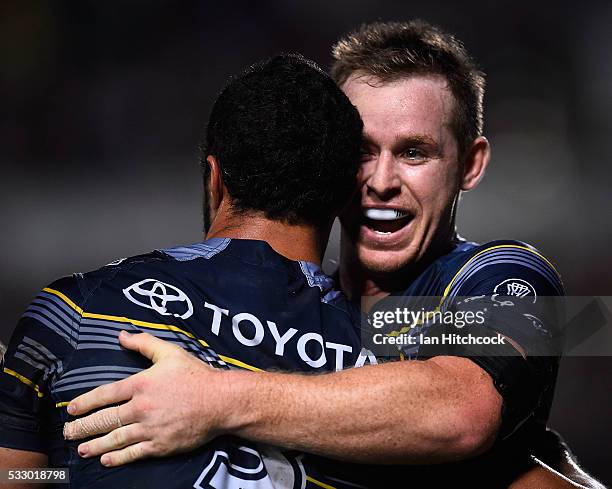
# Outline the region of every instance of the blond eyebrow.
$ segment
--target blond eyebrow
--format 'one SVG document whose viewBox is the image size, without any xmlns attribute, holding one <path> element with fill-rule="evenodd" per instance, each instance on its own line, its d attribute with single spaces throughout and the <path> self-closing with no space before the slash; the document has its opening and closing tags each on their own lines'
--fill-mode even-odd
<svg viewBox="0 0 612 489">
<path fill-rule="evenodd" d="M 400 143 L 404 145 L 410 144 L 425 145 L 432 145 L 437 146 L 438 144 L 434 139 L 429 136 L 425 135 L 421 135 L 419 134 L 407 136 L 397 134 L 394 139 L 396 143 Z"/>
<path fill-rule="evenodd" d="M 404 135 L 396 134 L 394 138 L 394 146 L 403 148 L 404 149 L 410 145 L 421 146 L 427 145 L 436 149 L 436 151 L 440 151 L 440 144 L 429 136 L 422 134 Z M 373 138 L 369 136 L 367 132 L 364 132 L 362 136 L 362 147 L 372 146 L 378 148 L 379 148 L 379 144 L 377 144 Z"/>
<path fill-rule="evenodd" d="M 394 138 L 395 143 L 401 142 L 403 144 L 428 144 L 437 146 L 439 144 L 432 138 L 424 134 L 414 134 L 409 136 L 405 136 L 400 134 L 396 134 Z M 364 132 L 362 138 L 363 142 L 368 144 L 372 144 L 378 146 L 375 142 L 373 138 L 366 132 Z"/>
<path fill-rule="evenodd" d="M 442 149 L 442 145 L 429 136 L 420 134 L 405 136 L 397 135 L 394 144 L 395 151 L 404 151 L 411 147 L 428 147 L 427 151 L 432 151 L 430 154 L 439 157 L 443 156 Z"/>
</svg>

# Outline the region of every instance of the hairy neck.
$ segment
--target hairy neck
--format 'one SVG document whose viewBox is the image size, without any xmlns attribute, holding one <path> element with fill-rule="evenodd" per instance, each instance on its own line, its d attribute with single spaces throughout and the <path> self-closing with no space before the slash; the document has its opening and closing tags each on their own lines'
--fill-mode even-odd
<svg viewBox="0 0 612 489">
<path fill-rule="evenodd" d="M 259 213 L 238 214 L 234 213 L 225 213 L 215 218 L 206 236 L 207 240 L 214 237 L 260 240 L 265 241 L 278 253 L 292 260 L 300 260 L 312 262 L 321 265 L 322 259 L 329 235 L 329 229 L 322 230 L 310 225 L 293 225 L 278 221 L 272 220 Z"/>
</svg>

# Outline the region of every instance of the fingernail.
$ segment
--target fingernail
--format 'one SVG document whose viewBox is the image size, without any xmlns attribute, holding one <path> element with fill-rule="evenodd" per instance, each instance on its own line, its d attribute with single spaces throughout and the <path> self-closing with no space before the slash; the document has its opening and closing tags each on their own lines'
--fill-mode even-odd
<svg viewBox="0 0 612 489">
<path fill-rule="evenodd" d="M 105 466 L 109 466 L 111 462 L 110 456 L 106 455 L 103 455 L 101 459 L 101 464 Z"/>
<path fill-rule="evenodd" d="M 68 405 L 67 410 L 68 414 L 73 415 L 76 413 L 77 409 L 75 404 L 72 403 Z"/>
<path fill-rule="evenodd" d="M 88 454 L 89 450 L 89 447 L 86 445 L 80 445 L 78 448 L 78 452 L 80 456 L 84 457 Z"/>
<path fill-rule="evenodd" d="M 121 332 L 120 330 L 119 336 L 123 338 L 123 339 L 127 339 L 129 337 L 129 333 L 126 331 L 122 330 Z"/>
</svg>

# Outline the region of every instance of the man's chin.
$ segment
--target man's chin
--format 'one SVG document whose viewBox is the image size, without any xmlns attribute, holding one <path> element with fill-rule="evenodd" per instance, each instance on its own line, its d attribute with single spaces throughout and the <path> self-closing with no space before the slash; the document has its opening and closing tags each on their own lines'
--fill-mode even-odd
<svg viewBox="0 0 612 489">
<path fill-rule="evenodd" d="M 415 259 L 414 253 L 408 249 L 403 249 L 395 251 L 389 250 L 379 250 L 363 247 L 359 247 L 357 255 L 360 263 L 363 269 L 366 273 L 370 273 L 374 275 L 389 274 L 397 273 L 403 270 L 411 264 Z"/>
</svg>

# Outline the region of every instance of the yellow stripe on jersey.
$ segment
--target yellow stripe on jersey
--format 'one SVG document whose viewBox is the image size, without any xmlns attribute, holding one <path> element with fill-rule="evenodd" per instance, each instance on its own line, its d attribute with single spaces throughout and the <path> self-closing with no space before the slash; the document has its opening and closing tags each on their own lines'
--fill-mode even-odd
<svg viewBox="0 0 612 489">
<path fill-rule="evenodd" d="M 189 332 L 177 327 L 177 326 L 165 324 L 148 322 L 124 317 L 100 314 L 95 313 L 83 312 L 82 317 L 86 318 L 107 320 L 124 323 L 127 323 L 151 329 L 171 331 L 180 333 L 192 339 L 197 339 L 194 335 Z M 204 346 L 209 346 L 209 345 L 204 342 Z M 197 341 L 203 342 L 203 340 L 199 340 Z"/>
<path fill-rule="evenodd" d="M 85 318 L 106 320 L 130 324 L 147 328 L 161 330 L 177 332 L 182 334 L 201 343 L 202 345 L 207 347 L 209 346 L 204 340 L 198 339 L 191 333 L 173 325 L 149 322 L 118 316 L 86 312 L 61 292 L 50 288 L 44 288 L 43 291 L 53 294 L 60 298 L 69 306 L 83 317 Z"/>
<path fill-rule="evenodd" d="M 316 485 L 325 489 L 336 489 L 335 487 L 317 480 L 315 479 L 310 476 L 306 476 L 306 479 L 310 482 Z"/>
<path fill-rule="evenodd" d="M 68 406 L 69 402 L 59 402 L 55 404 L 55 407 L 58 408 L 64 407 Z"/>
<path fill-rule="evenodd" d="M 196 337 L 191 333 L 175 326 L 166 324 L 148 322 L 124 317 L 86 312 L 78 306 L 64 294 L 59 291 L 49 288 L 45 288 L 44 291 L 55 295 L 60 298 L 69 306 L 83 317 L 86 318 L 107 320 L 140 326 L 145 328 L 177 332 L 197 341 L 206 348 L 211 346 L 204 340 Z M 252 371 L 261 371 L 263 370 L 233 358 L 222 355 L 218 356 L 227 363 Z"/>
<path fill-rule="evenodd" d="M 18 373 L 8 368 L 4 367 L 3 372 L 16 378 L 24 384 L 31 388 L 35 390 L 39 398 L 45 397 L 41 391 L 38 385 L 29 379 Z"/>
<path fill-rule="evenodd" d="M 516 245 L 504 244 L 506 245 L 498 245 L 487 248 L 479 252 L 469 259 L 459 270 L 454 276 L 449 283 L 445 289 L 440 304 L 440 306 L 448 295 L 453 284 L 460 274 L 465 270 L 468 265 L 478 257 L 487 252 L 495 249 L 504 248 L 508 248 L 521 249 L 532 253 L 544 260 L 555 272 L 560 279 L 559 273 L 551 262 L 544 256 L 538 252 L 530 248 L 524 246 Z"/>
<path fill-rule="evenodd" d="M 71 299 L 61 292 L 51 288 L 45 287 L 42 291 L 50 293 L 60 298 L 61 299 L 69 306 L 74 310 L 80 314 L 80 315 L 83 314 L 83 309 L 76 305 Z"/>
<path fill-rule="evenodd" d="M 222 355 L 219 355 L 219 358 L 225 362 L 248 370 L 261 372 L 263 370 L 259 368 L 252 366 L 241 361 L 233 358 Z"/>
<path fill-rule="evenodd" d="M 498 245 L 487 248 L 481 251 L 469 259 L 458 271 L 451 280 L 445 289 L 442 297 L 437 307 L 433 311 L 429 311 L 425 313 L 426 316 L 440 311 L 443 303 L 450 291 L 455 281 L 466 268 L 471 263 L 478 257 L 491 250 L 502 248 L 512 248 L 525 250 L 530 252 L 544 260 L 554 271 L 561 282 L 561 279 L 559 273 L 551 262 L 544 256 L 538 252 L 525 246 L 506 244 L 504 245 Z M 398 330 L 395 330 L 385 334 L 389 336 L 395 337 L 408 332 L 412 328 L 409 326 L 405 326 Z M 415 324 L 422 324 L 424 320 L 420 320 Z"/>
</svg>

